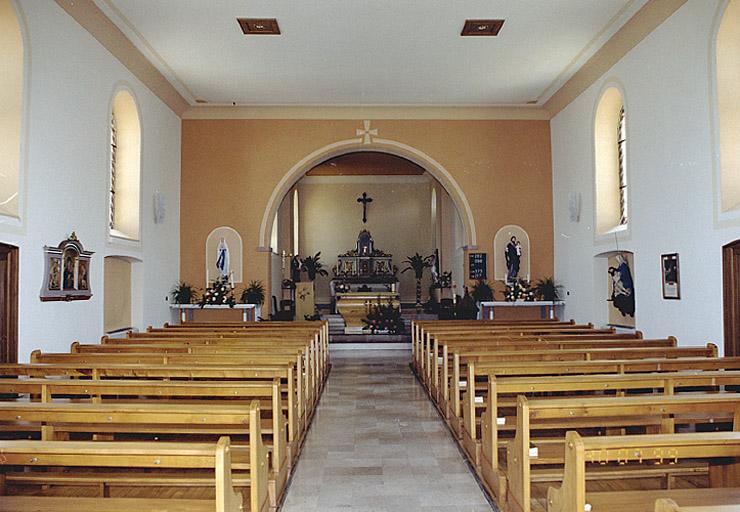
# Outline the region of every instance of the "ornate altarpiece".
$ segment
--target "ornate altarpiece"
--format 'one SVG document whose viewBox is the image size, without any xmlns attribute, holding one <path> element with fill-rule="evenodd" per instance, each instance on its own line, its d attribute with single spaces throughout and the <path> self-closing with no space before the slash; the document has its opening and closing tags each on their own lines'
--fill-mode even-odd
<svg viewBox="0 0 740 512">
<path fill-rule="evenodd" d="M 363 229 L 359 234 L 356 243 L 356 248 L 338 256 L 338 265 L 333 268 L 334 281 L 349 284 L 384 283 L 389 284 L 398 282 L 396 275 L 398 271 L 397 267 L 393 266 L 392 255 L 374 247 L 374 241 L 369 231 Z"/>
<path fill-rule="evenodd" d="M 94 253 L 90 251 L 86 251 L 74 232 L 65 240 L 55 247 L 44 246 L 45 266 L 45 275 L 40 297 L 41 301 L 60 301 L 87 300 L 92 297 L 90 282 L 90 267 L 91 257 Z"/>
</svg>

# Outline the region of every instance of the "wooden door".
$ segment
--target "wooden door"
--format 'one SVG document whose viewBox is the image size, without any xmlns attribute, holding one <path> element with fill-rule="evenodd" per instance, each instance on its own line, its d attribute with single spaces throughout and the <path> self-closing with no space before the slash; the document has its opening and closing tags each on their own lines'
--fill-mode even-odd
<svg viewBox="0 0 740 512">
<path fill-rule="evenodd" d="M 723 284 L 724 306 L 724 334 L 725 356 L 740 356 L 740 239 L 723 247 Z"/>
<path fill-rule="evenodd" d="M 17 247 L 4 244 L 0 244 L 0 363 L 15 363 L 18 359 L 18 278 L 19 256 Z"/>
</svg>

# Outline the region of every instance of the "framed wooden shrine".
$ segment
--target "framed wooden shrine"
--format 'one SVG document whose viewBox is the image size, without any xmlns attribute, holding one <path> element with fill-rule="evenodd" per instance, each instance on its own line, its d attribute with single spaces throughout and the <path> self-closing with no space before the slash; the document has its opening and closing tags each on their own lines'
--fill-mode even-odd
<svg viewBox="0 0 740 512">
<path fill-rule="evenodd" d="M 94 253 L 90 251 L 86 251 L 74 232 L 65 240 L 55 247 L 44 246 L 44 253 L 45 263 L 44 280 L 40 295 L 41 301 L 62 301 L 87 300 L 92 297 L 90 278 L 90 271 L 91 257 Z"/>
</svg>

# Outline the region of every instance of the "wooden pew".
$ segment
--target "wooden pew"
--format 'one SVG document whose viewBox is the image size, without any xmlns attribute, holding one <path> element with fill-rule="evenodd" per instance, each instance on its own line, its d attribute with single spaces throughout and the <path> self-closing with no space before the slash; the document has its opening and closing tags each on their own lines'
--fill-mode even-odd
<svg viewBox="0 0 740 512">
<path fill-rule="evenodd" d="M 495 339 L 473 344 L 458 342 L 435 341 L 434 353 L 439 354 L 437 360 L 433 364 L 429 382 L 426 387 L 434 400 L 439 403 L 441 411 L 446 414 L 447 407 L 446 403 L 449 398 L 449 379 L 454 370 L 455 364 L 460 365 L 460 358 L 454 360 L 454 353 L 465 354 L 483 353 L 483 351 L 500 351 L 523 350 L 533 351 L 544 350 L 555 350 L 593 348 L 642 348 L 677 347 L 677 340 L 673 337 L 646 340 L 642 339 L 601 339 L 595 340 L 578 338 L 553 341 L 548 339 L 519 341 L 506 339 Z"/>
<path fill-rule="evenodd" d="M 149 475 L 156 475 L 155 471 L 170 469 L 207 469 L 212 471 L 211 484 L 215 489 L 215 499 L 119 498 L 103 498 L 19 495 L 1 495 L 0 502 L 0 512 L 120 512 L 166 510 L 172 512 L 239 512 L 246 510 L 257 512 L 266 512 L 269 508 L 266 485 L 266 454 L 257 450 L 250 454 L 250 493 L 246 500 L 234 488 L 231 471 L 231 449 L 228 437 L 222 437 L 216 444 L 196 443 L 149 443 L 50 441 L 0 441 L 0 467 L 16 466 L 31 468 L 47 467 L 52 468 L 132 468 L 149 470 Z M 4 474 L 0 472 L 0 490 L 5 491 L 11 486 Z"/>
<path fill-rule="evenodd" d="M 588 437 L 582 437 L 576 432 L 567 432 L 565 443 L 565 466 L 562 486 L 548 489 L 547 512 L 582 512 L 587 509 L 593 512 L 653 512 L 656 499 L 664 497 L 687 503 L 706 503 L 721 499 L 728 503 L 740 503 L 740 469 L 736 458 L 740 456 L 740 432 L 724 432 Z M 586 474 L 596 465 L 644 466 L 647 462 L 666 464 L 686 459 L 706 460 L 709 465 L 709 488 L 703 488 L 636 491 L 586 492 Z"/>
<path fill-rule="evenodd" d="M 610 330 L 589 330 L 585 332 L 577 332 L 559 333 L 541 332 L 513 334 L 509 332 L 499 332 L 483 333 L 479 332 L 459 333 L 439 333 L 427 336 L 419 349 L 419 360 L 417 374 L 428 375 L 435 361 L 434 354 L 440 357 L 443 344 L 450 346 L 455 344 L 468 345 L 474 345 L 497 341 L 511 344 L 518 341 L 531 343 L 538 342 L 550 342 L 574 340 L 586 341 L 633 340 L 639 340 L 643 338 L 641 332 L 629 333 L 617 333 Z"/>
<path fill-rule="evenodd" d="M 655 359 L 675 359 L 716 358 L 717 348 L 713 343 L 704 347 L 674 347 L 610 349 L 592 348 L 588 349 L 540 350 L 535 352 L 519 351 L 501 352 L 482 355 L 461 355 L 457 352 L 453 352 L 453 370 L 449 382 L 450 407 L 447 414 L 448 421 L 455 432 L 461 436 L 462 417 L 460 406 L 461 393 L 460 378 L 464 371 L 467 375 L 464 383 L 474 383 L 478 379 L 484 382 L 491 371 L 507 368 L 507 363 L 513 363 L 513 368 L 521 368 L 523 363 L 530 364 L 533 370 L 548 362 L 569 362 L 567 366 L 559 368 L 565 369 L 564 373 L 577 373 L 579 372 L 567 370 L 580 368 L 577 363 L 593 361 L 626 360 L 647 361 Z M 525 374 L 534 375 L 539 373 L 526 372 Z M 605 371 L 599 373 L 613 373 L 613 371 Z M 538 375 L 547 375 L 545 372 Z"/>
<path fill-rule="evenodd" d="M 526 331 L 533 329 L 580 329 L 593 327 L 589 324 L 585 325 L 577 325 L 574 321 L 565 322 L 543 321 L 498 321 L 479 320 L 475 321 L 412 321 L 412 355 L 415 361 L 420 357 L 419 351 L 425 342 L 430 342 L 433 336 L 446 333 L 451 334 L 477 333 L 482 334 L 499 334 L 506 333 L 519 335 Z"/>
<path fill-rule="evenodd" d="M 287 421 L 283 412 L 280 380 L 260 382 L 226 381 L 190 381 L 94 380 L 28 378 L 24 379 L 0 379 L 0 395 L 11 397 L 21 395 L 17 399 L 37 400 L 47 404 L 56 400 L 73 400 L 77 403 L 150 403 L 183 404 L 189 406 L 200 403 L 207 405 L 241 405 L 248 408 L 254 400 L 259 400 L 261 411 L 261 433 L 269 440 L 267 444 L 271 452 L 271 468 L 279 485 L 286 481 L 292 462 L 292 453 L 297 453 L 298 447 L 290 445 L 286 430 Z"/>
<path fill-rule="evenodd" d="M 512 337 L 516 338 L 550 336 L 566 336 L 570 337 L 584 335 L 606 338 L 611 337 L 615 338 L 632 339 L 641 336 L 641 333 L 617 333 L 613 328 L 607 329 L 595 329 L 590 325 L 574 325 L 560 327 L 542 326 L 529 326 L 498 328 L 454 329 L 447 329 L 423 330 L 420 339 L 414 348 L 412 349 L 416 371 L 423 373 L 428 360 L 430 351 L 435 339 L 440 337 L 461 339 L 465 337 L 475 338 L 486 337 Z"/>
<path fill-rule="evenodd" d="M 130 382 L 138 383 L 141 379 L 149 381 L 154 379 L 185 383 L 219 380 L 223 381 L 270 382 L 276 378 L 281 380 L 281 390 L 287 406 L 288 436 L 291 461 L 297 457 L 304 439 L 306 430 L 314 411 L 312 408 L 306 409 L 300 386 L 296 386 L 293 367 L 289 365 L 255 366 L 250 367 L 153 365 L 125 364 L 101 364 L 0 364 L 0 376 L 50 379 L 62 377 L 77 379 L 83 384 L 91 381 L 87 379 L 134 379 Z M 3 383 L 18 381 L 2 379 Z"/>
<path fill-rule="evenodd" d="M 526 429 L 519 427 L 517 397 L 530 397 L 539 400 L 550 396 L 554 399 L 572 395 L 580 400 L 610 396 L 623 396 L 627 393 L 657 394 L 666 396 L 699 390 L 706 391 L 719 391 L 726 387 L 740 386 L 740 371 L 686 371 L 659 373 L 609 374 L 549 377 L 498 377 L 492 374 L 488 380 L 488 394 L 471 404 L 466 398 L 464 435 L 462 445 L 471 460 L 479 460 L 478 472 L 490 491 L 501 502 L 505 502 L 507 489 L 506 470 L 500 462 L 499 451 L 502 447 L 507 447 L 512 439 L 501 435 L 516 433 L 523 439 L 528 435 Z M 476 417 L 477 411 L 482 411 L 480 423 L 480 437 L 477 436 L 478 428 L 470 419 Z M 476 431 L 476 436 L 472 437 L 467 433 Z M 521 456 L 518 460 L 525 462 L 525 458 Z M 519 502 L 527 502 L 522 497 Z"/>
<path fill-rule="evenodd" d="M 134 435 L 137 440 L 142 436 L 157 439 L 164 445 L 170 442 L 161 439 L 174 438 L 174 442 L 180 443 L 186 438 L 191 436 L 199 440 L 204 436 L 237 436 L 248 439 L 249 443 L 231 446 L 232 468 L 239 473 L 242 483 L 251 483 L 253 471 L 264 472 L 267 476 L 265 483 L 270 491 L 270 499 L 273 507 L 284 490 L 286 474 L 280 475 L 268 471 L 268 454 L 262 440 L 259 401 L 253 401 L 249 407 L 238 406 L 191 404 L 118 403 L 82 403 L 0 402 L 0 425 L 14 425 L 18 431 L 40 424 L 42 441 L 67 440 L 71 435 L 92 437 L 93 442 L 103 437 L 105 441 L 129 438 Z M 121 474 L 100 474 L 98 480 L 99 485 L 116 485 L 116 478 L 123 478 L 126 485 L 136 487 L 167 485 L 174 479 L 175 475 L 167 474 L 164 481 L 158 481 L 150 473 L 140 474 L 125 473 Z M 48 485 L 51 481 L 60 485 L 74 480 L 74 475 L 27 475 L 23 473 L 5 474 L 5 481 L 11 480 L 18 484 L 38 482 Z M 176 474 L 187 485 L 188 473 Z M 88 474 L 85 478 L 89 482 L 92 477 Z"/>
<path fill-rule="evenodd" d="M 270 355 L 259 352 L 242 354 L 228 352 L 212 354 L 161 354 L 153 353 L 109 354 L 89 353 L 85 354 L 65 353 L 43 353 L 38 349 L 31 353 L 30 359 L 32 364 L 114 364 L 195 366 L 256 367 L 290 365 L 293 369 L 293 375 L 299 380 L 297 385 L 300 395 L 299 400 L 303 402 L 304 411 L 312 410 L 318 402 L 320 390 L 315 373 L 315 366 L 311 364 L 306 365 L 300 352 L 292 356 Z"/>
<path fill-rule="evenodd" d="M 150 326 L 146 331 L 150 333 L 187 331 L 194 332 L 198 331 L 205 332 L 247 332 L 251 331 L 260 332 L 276 332 L 279 334 L 285 334 L 286 332 L 311 333 L 316 332 L 322 344 L 328 348 L 329 336 L 329 326 L 328 321 L 306 321 L 284 322 L 271 321 L 264 322 L 233 323 L 229 322 L 209 324 L 209 323 L 164 324 L 163 328 L 155 328 Z"/>
<path fill-rule="evenodd" d="M 101 338 L 101 345 L 133 345 L 169 343 L 180 343 L 188 345 L 212 345 L 236 347 L 252 348 L 256 351 L 262 350 L 265 354 L 276 352 L 290 348 L 303 351 L 304 367 L 312 368 L 312 372 L 316 377 L 316 386 L 319 394 L 322 390 L 330 370 L 328 342 L 321 342 L 317 334 L 311 337 L 280 334 L 266 335 L 260 332 L 215 333 L 211 332 L 195 333 L 185 330 L 170 331 L 155 334 L 145 333 L 130 333 L 130 338 Z"/>
<path fill-rule="evenodd" d="M 699 505 L 679 506 L 674 500 L 667 498 L 661 498 L 656 500 L 655 507 L 655 512 L 740 512 L 740 501 L 735 503 L 728 504 L 723 502 L 721 495 L 718 499 L 713 499 L 714 497 L 710 496 L 703 503 Z M 715 505 L 710 503 L 715 501 Z"/>
<path fill-rule="evenodd" d="M 560 481 L 563 472 L 550 466 L 564 464 L 564 446 L 562 438 L 542 435 L 549 432 L 557 434 L 566 430 L 592 430 L 599 427 L 608 430 L 641 427 L 652 433 L 675 433 L 677 425 L 712 425 L 730 421 L 734 430 L 740 431 L 740 394 L 735 393 L 719 394 L 687 394 L 675 396 L 644 396 L 589 398 L 542 398 L 530 400 L 519 395 L 516 418 L 516 437 L 507 446 L 507 462 L 505 478 L 508 485 L 506 496 L 507 511 L 530 512 L 532 500 L 531 481 L 536 478 L 540 481 Z M 645 468 L 618 467 L 595 472 L 599 478 L 633 478 L 646 476 Z M 676 465 L 666 468 L 655 468 L 653 474 L 688 473 L 696 472 L 697 468 L 693 465 L 687 468 Z M 546 470 L 534 470 L 533 464 L 548 465 Z M 532 431 L 538 432 L 536 439 Z"/>
</svg>

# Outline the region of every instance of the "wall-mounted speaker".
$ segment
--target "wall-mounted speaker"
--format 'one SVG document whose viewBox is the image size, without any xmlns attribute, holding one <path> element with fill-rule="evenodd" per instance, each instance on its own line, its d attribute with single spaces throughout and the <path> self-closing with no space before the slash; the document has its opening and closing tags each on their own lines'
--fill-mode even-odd
<svg viewBox="0 0 740 512">
<path fill-rule="evenodd" d="M 569 220 L 576 223 L 580 221 L 582 201 L 580 192 L 572 192 L 569 196 Z"/>
<path fill-rule="evenodd" d="M 154 218 L 155 224 L 160 224 L 164 223 L 166 214 L 166 203 L 164 194 L 158 191 L 156 191 L 153 196 Z"/>
</svg>

